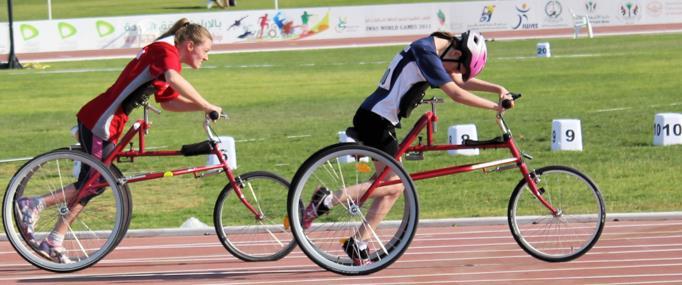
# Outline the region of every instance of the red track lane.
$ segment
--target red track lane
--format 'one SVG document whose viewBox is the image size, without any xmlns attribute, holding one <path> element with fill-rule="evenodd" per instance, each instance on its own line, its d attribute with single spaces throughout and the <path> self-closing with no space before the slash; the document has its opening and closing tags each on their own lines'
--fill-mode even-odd
<svg viewBox="0 0 682 285">
<path fill-rule="evenodd" d="M 274 262 L 248 263 L 237 259 L 224 250 L 215 236 L 126 238 L 110 255 L 92 267 L 75 273 L 57 274 L 35 268 L 19 257 L 7 241 L 0 242 L 0 284 L 115 284 L 119 283 L 146 284 L 342 284 L 370 283 L 375 284 L 633 284 L 682 284 L 682 220 L 663 220 L 631 222 L 607 222 L 603 235 L 595 247 L 583 257 L 568 263 L 548 263 L 531 258 L 514 241 L 506 225 L 483 226 L 421 227 L 407 252 L 392 266 L 369 276 L 349 277 L 325 271 L 308 260 L 298 249 L 280 261 Z"/>
</svg>

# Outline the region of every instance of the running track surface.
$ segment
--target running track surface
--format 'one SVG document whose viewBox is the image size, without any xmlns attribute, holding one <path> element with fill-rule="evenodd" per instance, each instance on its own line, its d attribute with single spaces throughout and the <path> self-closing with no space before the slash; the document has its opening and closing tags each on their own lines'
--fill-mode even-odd
<svg viewBox="0 0 682 285">
<path fill-rule="evenodd" d="M 20 258 L 7 241 L 0 242 L 0 284 L 155 284 L 352 284 L 628 284 L 682 284 L 682 219 L 663 220 L 608 222 L 598 244 L 584 256 L 568 263 L 547 263 L 530 257 L 514 242 L 507 225 L 420 227 L 414 240 L 404 255 L 393 265 L 372 275 L 355 277 L 343 276 L 328 272 L 315 265 L 298 249 L 279 261 L 254 263 L 244 262 L 232 256 L 223 248 L 215 235 L 174 237 L 128 237 L 109 255 L 93 267 L 73 273 L 59 274 L 37 269 Z"/>
</svg>

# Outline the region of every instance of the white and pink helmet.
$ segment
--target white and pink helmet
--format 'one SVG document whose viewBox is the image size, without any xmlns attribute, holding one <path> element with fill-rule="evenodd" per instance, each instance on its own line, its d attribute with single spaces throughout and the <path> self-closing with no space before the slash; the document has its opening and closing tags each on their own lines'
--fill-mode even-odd
<svg viewBox="0 0 682 285">
<path fill-rule="evenodd" d="M 442 61 L 451 61 L 466 65 L 466 72 L 462 75 L 465 81 L 479 74 L 485 66 L 487 61 L 487 49 L 484 37 L 480 33 L 473 31 L 468 31 L 461 34 L 460 38 L 455 38 L 451 36 L 446 36 L 442 33 L 435 33 L 431 35 L 438 37 L 451 40 L 450 45 L 441 56 Z M 451 49 L 458 49 L 463 54 L 458 58 L 454 59 L 445 57 Z"/>
<path fill-rule="evenodd" d="M 484 36 L 477 32 L 468 31 L 461 34 L 459 48 L 463 55 L 459 61 L 467 66 L 467 71 L 463 74 L 463 78 L 465 81 L 479 74 L 485 67 L 487 60 L 487 49 Z"/>
</svg>

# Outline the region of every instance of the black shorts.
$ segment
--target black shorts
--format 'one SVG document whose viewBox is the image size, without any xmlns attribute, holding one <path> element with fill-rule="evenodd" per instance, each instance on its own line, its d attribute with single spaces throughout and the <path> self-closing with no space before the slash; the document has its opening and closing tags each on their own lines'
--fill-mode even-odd
<svg viewBox="0 0 682 285">
<path fill-rule="evenodd" d="M 356 113 L 353 119 L 353 125 L 358 134 L 359 138 L 363 144 L 383 151 L 394 157 L 398 150 L 399 145 L 396 137 L 395 126 L 390 121 L 371 111 L 359 108 Z"/>
<path fill-rule="evenodd" d="M 103 140 L 95 136 L 91 131 L 80 122 L 78 122 L 79 140 L 82 150 L 87 153 L 101 160 L 105 160 L 114 149 L 116 145 L 112 142 Z M 86 165 L 81 165 L 79 176 L 75 186 L 79 190 L 90 176 L 90 166 Z M 89 196 L 80 201 L 81 205 L 87 204 L 89 200 L 95 196 Z M 97 195 L 101 194 L 105 188 L 101 188 L 96 191 Z"/>
</svg>

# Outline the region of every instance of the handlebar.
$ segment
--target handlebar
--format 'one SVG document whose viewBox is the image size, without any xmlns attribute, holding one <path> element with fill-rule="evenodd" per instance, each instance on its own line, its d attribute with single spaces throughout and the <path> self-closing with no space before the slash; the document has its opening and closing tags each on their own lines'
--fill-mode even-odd
<svg viewBox="0 0 682 285">
<path fill-rule="evenodd" d="M 206 118 L 204 122 L 204 129 L 206 132 L 209 139 L 214 141 L 218 140 L 217 136 L 216 136 L 211 127 L 210 123 L 217 120 L 221 118 L 228 119 L 229 119 L 228 115 L 225 113 L 219 113 L 215 111 L 213 111 L 206 115 Z"/>
<path fill-rule="evenodd" d="M 522 96 L 522 94 L 518 93 L 510 93 L 512 92 L 508 93 L 512 96 L 512 100 L 506 99 L 501 102 L 502 107 L 506 109 L 509 109 L 513 107 L 513 101 L 514 101 Z"/>
<path fill-rule="evenodd" d="M 227 114 L 223 113 L 219 113 L 215 111 L 211 111 L 207 116 L 210 120 L 215 121 L 222 117 L 227 119 L 228 118 Z"/>
<path fill-rule="evenodd" d="M 511 132 L 501 112 L 499 112 L 496 117 L 496 119 L 497 123 L 501 130 L 504 134 L 511 135 Z M 510 93 L 512 92 L 508 93 L 512 96 L 512 100 L 506 99 L 501 102 L 502 106 L 506 109 L 509 109 L 513 107 L 513 102 L 522 96 L 522 94 L 518 93 Z"/>
<path fill-rule="evenodd" d="M 441 98 L 433 97 L 429 99 L 422 99 L 420 102 L 420 104 L 433 104 L 444 103 L 444 100 Z"/>
</svg>

